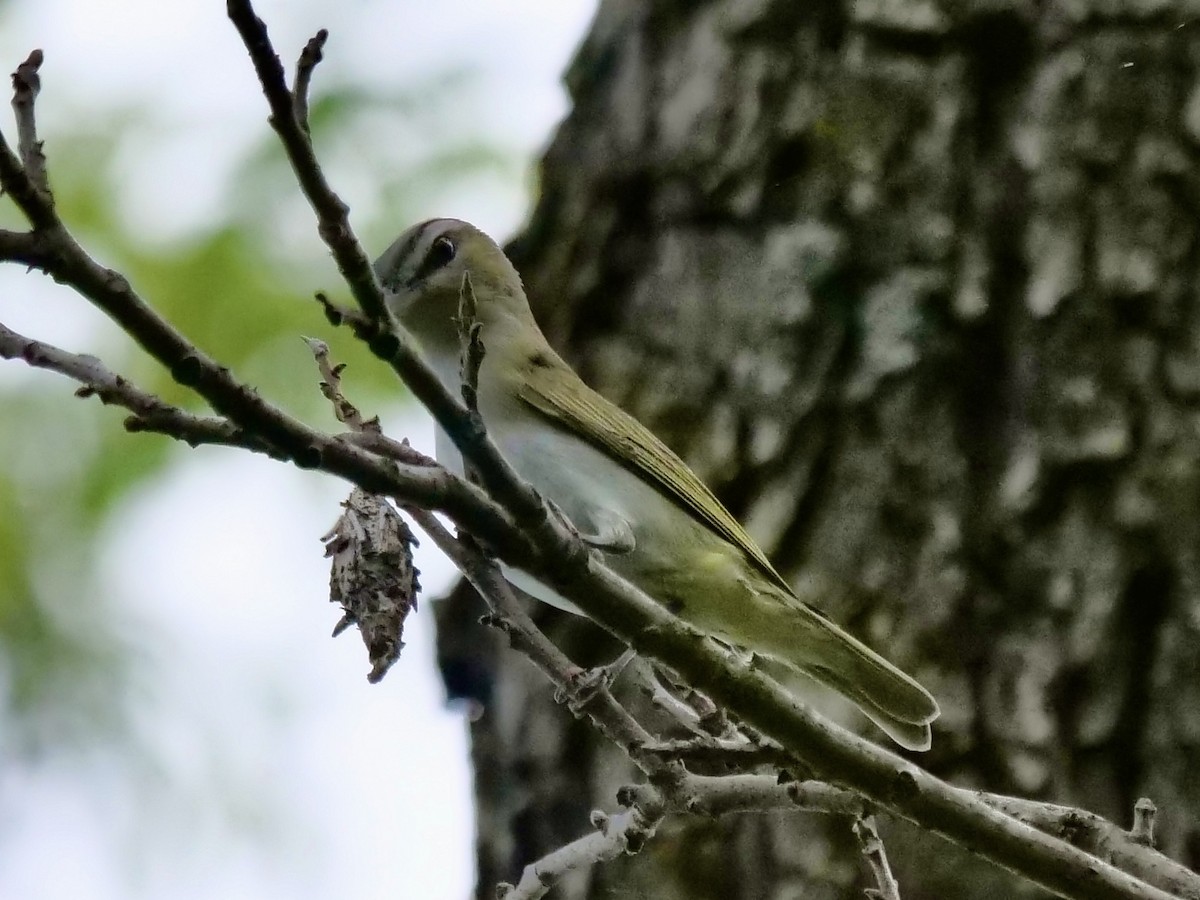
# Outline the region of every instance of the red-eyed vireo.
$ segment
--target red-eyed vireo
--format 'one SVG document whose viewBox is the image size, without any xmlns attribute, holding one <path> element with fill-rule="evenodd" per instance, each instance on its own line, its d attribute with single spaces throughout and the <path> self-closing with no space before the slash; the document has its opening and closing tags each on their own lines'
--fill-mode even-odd
<svg viewBox="0 0 1200 900">
<path fill-rule="evenodd" d="M 478 380 L 478 408 L 492 439 L 515 470 L 564 513 L 588 543 L 604 552 L 605 562 L 688 623 L 731 644 L 756 651 L 799 670 L 847 696 L 900 745 L 917 751 L 930 747 L 930 724 L 939 714 L 938 704 L 924 688 L 800 599 L 741 526 L 683 461 L 633 418 L 589 388 L 550 347 L 532 316 L 519 276 L 499 246 L 468 222 L 437 218 L 414 226 L 397 239 L 374 264 L 393 311 L 419 342 L 423 356 L 452 393 L 460 390 L 461 341 L 457 320 L 464 275 L 470 273 L 485 352 Z M 578 613 L 568 601 L 523 572 L 505 570 L 511 581 L 541 600 Z M 460 474 L 463 462 L 447 436 L 438 430 L 438 460 Z"/>
</svg>

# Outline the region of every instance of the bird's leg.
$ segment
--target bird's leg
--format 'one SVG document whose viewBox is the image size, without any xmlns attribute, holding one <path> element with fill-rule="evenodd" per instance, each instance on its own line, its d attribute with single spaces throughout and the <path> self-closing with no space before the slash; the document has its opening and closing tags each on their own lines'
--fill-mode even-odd
<svg viewBox="0 0 1200 900">
<path fill-rule="evenodd" d="M 632 528 L 626 520 L 614 515 L 606 517 L 606 521 L 599 523 L 596 531 L 590 534 L 580 533 L 581 540 L 590 547 L 608 553 L 619 555 L 629 553 L 635 549 L 636 543 Z"/>
<path fill-rule="evenodd" d="M 627 520 L 620 516 L 601 509 L 593 514 L 593 530 L 589 532 L 582 531 L 553 501 L 547 500 L 550 509 L 588 546 L 599 551 L 616 555 L 625 554 L 635 550 L 636 542 L 632 528 Z"/>
<path fill-rule="evenodd" d="M 573 704 L 580 704 L 585 703 L 593 697 L 597 691 L 603 688 L 610 688 L 628 665 L 636 656 L 636 651 L 628 647 L 617 659 L 608 664 L 579 671 L 573 678 L 576 689 L 576 693 L 572 700 Z"/>
<path fill-rule="evenodd" d="M 626 648 L 617 659 L 607 665 L 591 670 L 594 672 L 601 672 L 606 679 L 610 687 L 622 673 L 632 660 L 636 658 L 636 651 L 631 648 Z"/>
</svg>

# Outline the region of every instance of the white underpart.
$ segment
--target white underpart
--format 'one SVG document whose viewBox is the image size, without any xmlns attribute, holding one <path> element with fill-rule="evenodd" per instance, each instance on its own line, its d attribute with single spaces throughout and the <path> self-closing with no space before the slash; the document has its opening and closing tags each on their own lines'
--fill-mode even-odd
<svg viewBox="0 0 1200 900">
<path fill-rule="evenodd" d="M 501 563 L 501 569 L 505 577 L 510 583 L 539 600 L 567 612 L 578 615 L 584 615 L 581 610 L 550 587 L 523 571 Z M 460 477 L 465 477 L 462 457 L 449 436 L 441 427 L 437 426 L 435 432 L 435 442 L 436 456 L 439 463 Z"/>
<path fill-rule="evenodd" d="M 497 415 L 486 407 L 487 396 L 481 392 L 481 410 L 490 436 L 513 469 L 553 504 L 581 534 L 636 547 L 633 552 L 613 552 L 605 558 L 619 573 L 638 583 L 636 571 L 661 569 L 675 559 L 678 546 L 688 546 L 696 540 L 694 520 L 665 495 L 589 443 L 549 424 L 531 409 L 518 415 L 515 421 Z M 524 571 L 501 565 L 508 581 L 540 600 L 568 612 L 583 615 L 582 611 L 552 588 Z M 455 474 L 463 475 L 462 458 L 447 434 L 437 427 L 435 442 L 438 461 Z M 447 388 L 457 393 L 459 382 L 458 359 L 431 354 L 430 362 Z M 488 377 L 486 357 L 481 380 Z"/>
</svg>

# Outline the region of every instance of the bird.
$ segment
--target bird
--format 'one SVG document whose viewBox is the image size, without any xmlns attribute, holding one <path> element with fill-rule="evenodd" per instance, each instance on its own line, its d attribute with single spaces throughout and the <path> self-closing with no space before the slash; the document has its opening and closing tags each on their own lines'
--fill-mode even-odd
<svg viewBox="0 0 1200 900">
<path fill-rule="evenodd" d="M 518 272 L 496 242 L 473 225 L 457 219 L 437 218 L 415 224 L 394 241 L 373 265 L 389 310 L 414 338 L 420 355 L 450 392 L 460 393 L 462 348 L 458 319 L 464 280 L 469 276 L 483 350 L 477 385 L 477 407 L 488 434 L 511 467 L 562 514 L 605 563 L 688 624 L 725 643 L 761 655 L 800 672 L 844 695 L 899 745 L 910 750 L 928 750 L 939 704 L 922 685 L 837 625 L 782 577 L 752 538 L 689 466 L 641 423 L 589 387 L 552 348 L 535 321 Z M 578 614 L 580 610 L 550 587 L 524 571 L 505 566 L 505 577 L 535 598 Z M 438 427 L 434 445 L 438 463 L 462 475 L 463 459 L 447 434 Z M 816 588 L 802 591 L 815 600 Z"/>
</svg>

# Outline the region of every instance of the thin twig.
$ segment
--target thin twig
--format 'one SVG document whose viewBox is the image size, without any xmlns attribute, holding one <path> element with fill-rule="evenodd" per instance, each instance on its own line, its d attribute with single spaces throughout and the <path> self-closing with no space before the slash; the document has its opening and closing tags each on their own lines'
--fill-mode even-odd
<svg viewBox="0 0 1200 900">
<path fill-rule="evenodd" d="M 40 80 L 39 69 L 45 57 L 40 49 L 34 49 L 12 74 L 13 90 L 12 104 L 17 124 L 18 150 L 24 170 L 34 188 L 43 194 L 48 202 L 52 202 L 42 145 L 38 138 L 33 105 L 40 90 Z"/>
<path fill-rule="evenodd" d="M 327 29 L 321 29 L 307 43 L 300 56 L 297 64 L 296 75 L 292 92 L 292 102 L 299 125 L 306 133 L 311 135 L 309 119 L 309 91 L 313 72 L 322 59 L 322 52 L 329 35 Z"/>
<path fill-rule="evenodd" d="M 1144 834 L 1136 829 L 1136 817 L 1139 813 L 1135 805 L 1135 829 L 1127 832 L 1117 825 L 1088 810 L 1020 798 L 979 792 L 974 794 L 975 798 L 1041 831 L 1067 841 L 1072 845 L 1111 862 L 1120 869 L 1177 897 L 1200 900 L 1200 875 L 1144 843 Z M 955 789 L 968 794 L 964 789 Z"/>
<path fill-rule="evenodd" d="M 561 848 L 526 866 L 518 885 L 501 884 L 497 886 L 496 896 L 502 900 L 540 900 L 567 872 L 639 852 L 661 823 L 666 811 L 662 804 L 646 801 L 612 816 L 594 816 L 595 831 Z"/>
<path fill-rule="evenodd" d="M 1154 831 L 1157 808 L 1153 801 L 1146 797 L 1142 797 L 1135 802 L 1133 823 L 1129 833 L 1129 838 L 1133 843 L 1145 847 L 1153 848 L 1155 843 Z"/>
<path fill-rule="evenodd" d="M 97 264 L 64 229 L 52 205 L 32 188 L 28 177 L 0 136 L 0 185 L 11 193 L 36 226 L 30 242 L 8 241 L 22 251 L 19 261 L 28 262 L 29 251 L 36 245 L 37 264 L 99 307 L 172 374 L 176 381 L 198 392 L 220 416 L 274 448 L 279 456 L 304 469 L 320 468 L 354 482 L 368 492 L 391 496 L 401 503 L 418 503 L 483 529 L 494 547 L 527 559 L 535 553 L 532 543 L 522 536 L 513 542 L 514 532 L 508 527 L 509 516 L 475 487 L 446 473 L 443 477 L 432 478 L 428 472 L 400 471 L 361 448 L 316 431 L 267 401 L 186 338 L 144 301 L 121 274 Z M 168 433 L 173 424 L 156 414 L 134 427 Z"/>
<path fill-rule="evenodd" d="M 305 337 L 303 339 L 313 354 L 323 379 L 320 386 L 323 396 L 330 400 L 337 419 L 348 426 L 355 433 L 381 434 L 382 430 L 378 417 L 364 418 L 355 406 L 346 399 L 340 388 L 340 376 L 345 367 L 341 364 L 334 364 L 331 359 L 328 344 L 318 339 Z"/>
<path fill-rule="evenodd" d="M 468 411 L 477 421 L 478 427 L 483 428 L 482 421 L 479 417 L 478 400 L 479 375 L 485 354 L 485 349 L 481 337 L 482 327 L 477 314 L 477 301 L 469 272 L 464 272 L 460 293 L 460 301 L 457 320 L 461 349 L 461 388 L 462 400 Z"/>
<path fill-rule="evenodd" d="M 620 705 L 605 685 L 582 685 L 580 678 L 581 670 L 538 629 L 495 564 L 474 547 L 454 536 L 428 511 L 410 507 L 405 509 L 420 527 L 467 578 L 489 605 L 497 618 L 495 622 L 507 635 L 512 645 L 530 659 L 538 669 L 548 676 L 559 692 L 569 700 L 571 709 L 578 714 L 586 715 L 607 738 L 627 749 L 633 761 L 646 772 L 658 771 L 663 763 L 659 755 L 640 749 L 655 744 L 655 738 Z"/>
<path fill-rule="evenodd" d="M 404 465 L 443 471 L 436 461 L 415 450 L 406 440 L 398 441 L 383 434 L 378 416 L 366 418 L 346 396 L 341 387 L 341 377 L 346 365 L 333 362 L 328 345 L 324 341 L 307 337 L 303 339 L 313 354 L 323 379 L 320 385 L 321 392 L 331 402 L 337 419 L 352 429 L 349 433 L 339 436 L 342 440 Z"/>
<path fill-rule="evenodd" d="M 686 763 L 722 767 L 735 771 L 741 771 L 763 765 L 768 765 L 786 769 L 797 765 L 797 760 L 781 747 L 772 743 L 760 744 L 742 739 L 726 739 L 700 735 L 694 738 L 666 740 L 656 742 L 644 749 L 669 758 L 678 759 Z"/>
<path fill-rule="evenodd" d="M 23 264 L 30 270 L 47 271 L 53 257 L 46 246 L 46 242 L 39 232 L 17 232 L 0 228 L 0 261 L 10 261 Z M 6 182 L 3 173 L 6 159 L 4 152 L 3 137 L 0 135 L 0 186 L 5 186 Z M 0 187 L 0 194 L 8 188 Z"/>
<path fill-rule="evenodd" d="M 864 811 L 863 801 L 853 793 L 816 782 L 794 782 L 782 785 L 766 776 L 734 776 L 710 777 L 682 774 L 676 779 L 667 778 L 652 784 L 626 786 L 618 792 L 618 802 L 626 809 L 612 816 L 594 810 L 591 819 L 595 832 L 570 843 L 526 866 L 518 885 L 499 885 L 497 895 L 512 900 L 534 900 L 543 896 L 567 872 L 613 859 L 619 855 L 639 852 L 660 822 L 673 813 L 712 817 L 741 812 L 772 810 L 817 812 L 861 816 Z"/>
<path fill-rule="evenodd" d="M 725 712 L 709 698 L 692 687 L 688 685 L 682 697 L 684 703 L 696 712 L 698 725 L 706 733 L 715 737 L 723 737 L 734 733 L 734 729 Z"/>
<path fill-rule="evenodd" d="M 479 375 L 485 355 L 485 349 L 482 339 L 482 323 L 478 320 L 477 302 L 469 272 L 464 272 L 461 286 L 457 322 L 461 352 L 460 378 L 461 386 L 461 397 L 466 410 L 472 433 L 482 436 L 486 436 L 486 427 L 478 406 Z M 463 456 L 463 471 L 468 480 L 474 483 L 482 482 L 479 473 L 471 457 Z"/>
<path fill-rule="evenodd" d="M 495 562 L 487 557 L 476 544 L 464 538 L 455 538 L 428 510 L 406 505 L 405 510 L 474 585 L 493 611 L 495 623 L 507 633 L 511 643 L 549 677 L 577 715 L 589 714 L 603 734 L 621 746 L 648 746 L 654 739 L 615 699 L 604 685 L 592 685 L 579 677 L 581 671 L 537 628 L 513 593 Z M 379 432 L 377 416 L 367 419 L 344 394 L 341 381 L 344 365 L 334 363 L 324 342 L 306 337 L 323 378 L 322 391 L 331 402 L 339 419 L 350 427 L 357 438 L 371 438 L 391 458 L 406 461 L 416 457 L 424 465 L 437 466 L 408 446 L 385 437 Z M 637 752 L 634 759 L 648 772 L 660 772 L 675 765 L 670 760 Z"/>
<path fill-rule="evenodd" d="M 878 833 L 874 816 L 864 815 L 856 819 L 852 827 L 853 832 L 859 843 L 861 853 L 872 872 L 877 887 L 865 891 L 866 895 L 873 900 L 901 900 L 898 883 L 891 871 L 883 842 Z"/>
<path fill-rule="evenodd" d="M 866 808 L 864 800 L 856 793 L 815 780 L 783 781 L 770 775 L 740 774 L 713 776 L 689 774 L 674 791 L 673 801 L 689 814 L 713 817 L 748 811 L 800 811 L 840 815 L 861 816 Z"/>
<path fill-rule="evenodd" d="M 339 270 L 349 285 L 357 301 L 372 319 L 384 319 L 386 315 L 382 292 L 369 261 L 350 228 L 347 206 L 330 187 L 320 167 L 308 132 L 302 125 L 295 101 L 295 93 L 288 88 L 284 69 L 270 41 L 265 24 L 256 14 L 249 0 L 227 0 L 227 15 L 238 31 L 248 51 L 271 111 L 270 124 L 277 133 L 302 189 L 318 216 L 320 234 L 332 251 Z"/>
<path fill-rule="evenodd" d="M 343 440 L 382 456 L 410 466 L 443 470 L 437 462 L 414 448 L 405 440 L 398 441 L 380 433 L 365 431 L 339 436 Z"/>
<path fill-rule="evenodd" d="M 520 525 L 541 540 L 556 542 L 571 568 L 578 570 L 587 556 L 587 548 L 551 523 L 542 498 L 518 477 L 467 411 L 419 356 L 411 336 L 398 324 L 388 308 L 380 282 L 350 224 L 347 206 L 330 187 L 319 165 L 309 134 L 300 126 L 292 91 L 287 88 L 285 73 L 262 20 L 257 17 L 250 0 L 227 0 L 227 13 L 244 41 L 271 111 L 270 123 L 277 133 L 302 190 L 317 216 L 319 232 L 369 323 L 364 331 L 355 330 L 375 354 L 390 365 L 446 432 L 466 460 L 471 458 L 490 493 L 514 515 Z"/>
<path fill-rule="evenodd" d="M 315 299 L 321 306 L 327 320 L 335 327 L 346 325 L 350 326 L 359 337 L 368 338 L 375 333 L 376 322 L 357 309 L 343 307 L 333 302 L 324 292 L 319 291 L 314 294 Z"/>
<path fill-rule="evenodd" d="M 681 700 L 663 684 L 663 678 L 648 659 L 636 658 L 628 668 L 638 690 L 653 706 L 687 731 L 697 735 L 705 734 L 699 723 L 699 716 L 693 708 Z"/>
<path fill-rule="evenodd" d="M 57 222 L 48 185 L 43 189 L 46 180 L 41 148 L 37 139 L 34 106 L 40 83 L 38 72 L 43 57 L 40 50 L 33 50 L 13 75 L 13 96 L 12 103 L 17 122 L 19 157 L 13 150 L 0 131 L 0 191 L 9 194 L 34 228 L 45 231 L 55 228 Z"/>
<path fill-rule="evenodd" d="M 47 343 L 27 338 L 0 323 L 0 357 L 7 359 L 20 359 L 31 366 L 58 372 L 82 384 L 76 395 L 82 397 L 96 396 L 102 403 L 121 406 L 134 414 L 125 421 L 125 426 L 130 432 L 151 431 L 167 434 L 192 446 L 211 444 L 240 447 L 278 459 L 283 458 L 273 448 L 220 417 L 194 415 L 165 402 L 156 396 L 139 388 L 127 379 L 111 371 L 96 357 L 71 353 Z"/>
</svg>

